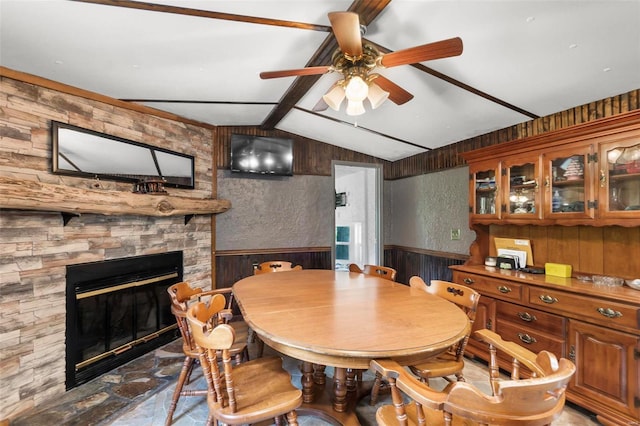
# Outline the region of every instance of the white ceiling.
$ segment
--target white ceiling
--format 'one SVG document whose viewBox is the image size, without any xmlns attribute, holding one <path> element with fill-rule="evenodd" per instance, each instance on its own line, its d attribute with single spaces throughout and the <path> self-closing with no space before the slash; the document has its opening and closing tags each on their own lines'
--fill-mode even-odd
<svg viewBox="0 0 640 426">
<path fill-rule="evenodd" d="M 259 72 L 304 67 L 330 32 L 234 21 L 64 0 L 0 0 L 0 65 L 120 99 L 148 100 L 144 104 L 212 125 L 261 125 L 296 78 L 260 79 Z M 464 48 L 462 55 L 421 64 L 538 117 L 640 88 L 640 0 L 568 1 L 517 0 L 505 1 L 493 0 L 443 1 L 393 0 L 368 27 L 364 38 L 392 51 L 454 37 L 462 37 Z M 408 65 L 378 71 L 416 96 L 401 107 L 388 101 L 379 108 L 356 118 L 330 109 L 318 114 L 311 111 L 319 99 L 340 76 L 335 73 L 325 74 L 277 125 L 278 129 L 392 161 L 532 119 L 532 118 Z M 222 1 L 156 0 L 156 4 L 329 26 L 328 11 L 347 11 L 353 2 L 336 0 Z"/>
</svg>

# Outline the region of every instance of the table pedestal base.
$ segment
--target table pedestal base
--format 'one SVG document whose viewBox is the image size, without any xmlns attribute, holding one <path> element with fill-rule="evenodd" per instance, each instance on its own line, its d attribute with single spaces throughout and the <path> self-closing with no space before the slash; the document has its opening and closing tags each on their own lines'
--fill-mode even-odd
<svg viewBox="0 0 640 426">
<path fill-rule="evenodd" d="M 334 377 L 328 379 L 318 372 L 318 366 L 314 367 L 311 363 L 303 362 L 302 367 L 303 405 L 296 410 L 300 415 L 309 415 L 318 417 L 336 426 L 361 426 L 355 411 L 356 406 L 361 398 L 369 395 L 373 385 L 373 381 L 363 382 L 356 372 L 342 368 L 334 368 Z"/>
</svg>

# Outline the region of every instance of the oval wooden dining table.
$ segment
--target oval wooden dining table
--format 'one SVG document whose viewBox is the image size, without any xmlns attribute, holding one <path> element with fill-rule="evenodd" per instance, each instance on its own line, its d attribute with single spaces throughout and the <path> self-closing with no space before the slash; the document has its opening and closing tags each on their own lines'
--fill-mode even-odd
<svg viewBox="0 0 640 426">
<path fill-rule="evenodd" d="M 303 405 L 299 411 L 317 415 L 335 424 L 352 425 L 359 424 L 354 412 L 356 400 L 363 392 L 362 382 L 358 380 L 358 371 L 367 370 L 372 359 L 393 359 L 405 366 L 444 351 L 468 332 L 470 325 L 468 318 L 457 306 L 441 298 L 396 282 L 365 274 L 328 270 L 300 270 L 257 275 L 242 279 L 233 285 L 233 292 L 246 322 L 265 343 L 278 352 L 302 361 Z M 324 366 L 334 367 L 333 381 L 327 382 L 324 377 Z"/>
</svg>

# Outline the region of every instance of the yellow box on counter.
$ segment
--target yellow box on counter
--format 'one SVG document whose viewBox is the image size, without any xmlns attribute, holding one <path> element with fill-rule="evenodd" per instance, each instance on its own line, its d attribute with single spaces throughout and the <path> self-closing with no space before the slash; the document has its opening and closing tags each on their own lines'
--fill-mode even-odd
<svg viewBox="0 0 640 426">
<path fill-rule="evenodd" d="M 545 274 L 548 275 L 567 278 L 571 277 L 572 271 L 572 266 L 567 264 L 545 263 Z"/>
</svg>

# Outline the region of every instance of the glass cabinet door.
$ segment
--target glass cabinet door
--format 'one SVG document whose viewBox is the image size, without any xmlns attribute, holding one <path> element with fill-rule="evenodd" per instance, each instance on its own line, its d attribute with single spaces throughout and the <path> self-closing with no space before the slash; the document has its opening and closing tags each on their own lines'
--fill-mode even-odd
<svg viewBox="0 0 640 426">
<path fill-rule="evenodd" d="M 516 160 L 505 162 L 503 172 L 503 187 L 509 188 L 503 205 L 503 215 L 514 219 L 519 218 L 528 219 L 541 217 L 539 189 L 539 157 L 536 156 L 529 159 Z"/>
<path fill-rule="evenodd" d="M 600 206 L 602 216 L 623 217 L 631 215 L 640 215 L 640 137 L 630 140 L 601 144 L 600 181 Z"/>
<path fill-rule="evenodd" d="M 545 155 L 545 217 L 550 216 L 582 218 L 594 218 L 594 199 L 592 179 L 592 169 L 595 158 L 592 154 L 591 146 L 581 148 L 562 150 Z"/>
<path fill-rule="evenodd" d="M 472 198 L 472 204 L 470 207 L 472 215 L 480 217 L 499 217 L 499 194 L 498 189 L 499 165 L 494 162 L 489 164 L 477 166 L 470 170 L 471 190 L 474 195 Z"/>
</svg>

